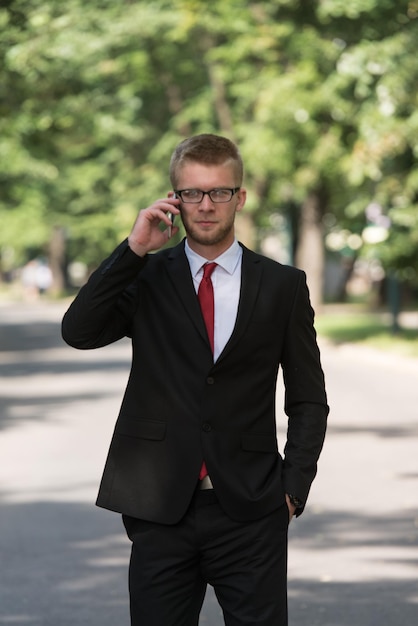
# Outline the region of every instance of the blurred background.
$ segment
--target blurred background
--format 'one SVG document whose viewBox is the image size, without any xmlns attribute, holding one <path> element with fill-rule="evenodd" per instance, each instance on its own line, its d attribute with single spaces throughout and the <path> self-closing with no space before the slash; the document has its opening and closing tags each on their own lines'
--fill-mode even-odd
<svg viewBox="0 0 418 626">
<path fill-rule="evenodd" d="M 352 337 L 401 333 L 411 349 L 418 292 L 418 54 L 418 0 L 278 0 L 258 1 L 150 0 L 113 2 L 109 0 L 2 0 L 0 10 L 0 298 L 33 300 L 46 295 L 56 298 L 71 294 L 83 283 L 91 270 L 127 235 L 138 211 L 169 191 L 168 162 L 173 149 L 185 136 L 206 131 L 225 134 L 239 144 L 244 158 L 249 199 L 246 212 L 238 217 L 238 238 L 246 244 L 282 262 L 294 264 L 306 270 L 315 310 L 333 312 L 332 328 L 324 322 L 320 330 L 336 338 L 347 327 L 346 308 L 324 305 L 351 304 Z"/>
</svg>

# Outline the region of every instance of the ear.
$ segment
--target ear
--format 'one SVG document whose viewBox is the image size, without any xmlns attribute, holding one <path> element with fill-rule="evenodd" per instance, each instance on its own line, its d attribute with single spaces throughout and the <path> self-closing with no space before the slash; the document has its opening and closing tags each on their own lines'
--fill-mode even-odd
<svg viewBox="0 0 418 626">
<path fill-rule="evenodd" d="M 237 199 L 237 204 L 235 208 L 236 212 L 237 212 L 241 211 L 244 206 L 246 202 L 247 192 L 245 188 L 241 188 L 237 193 L 236 195 Z"/>
</svg>

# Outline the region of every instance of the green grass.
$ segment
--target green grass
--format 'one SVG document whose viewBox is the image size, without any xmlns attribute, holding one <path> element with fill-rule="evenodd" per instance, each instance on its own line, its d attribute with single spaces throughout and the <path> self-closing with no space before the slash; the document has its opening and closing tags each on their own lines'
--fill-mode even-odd
<svg viewBox="0 0 418 626">
<path fill-rule="evenodd" d="M 326 309 L 322 314 L 317 315 L 315 325 L 319 336 L 327 339 L 336 344 L 348 343 L 365 345 L 370 347 L 403 355 L 409 357 L 418 357 L 418 328 L 403 327 L 401 322 L 399 330 L 394 334 L 390 316 L 381 314 L 344 310 L 340 312 L 331 310 L 327 313 Z"/>
</svg>

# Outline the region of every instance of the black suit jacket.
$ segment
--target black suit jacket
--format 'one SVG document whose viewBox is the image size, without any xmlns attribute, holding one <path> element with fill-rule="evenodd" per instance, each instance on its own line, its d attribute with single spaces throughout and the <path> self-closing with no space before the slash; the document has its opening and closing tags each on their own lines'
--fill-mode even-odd
<svg viewBox="0 0 418 626">
<path fill-rule="evenodd" d="M 178 522 L 187 509 L 195 489 L 201 464 L 205 461 L 221 506 L 230 517 L 240 521 L 258 519 L 283 504 L 285 492 L 295 494 L 305 503 L 316 469 L 325 434 L 328 407 L 305 275 L 298 269 L 282 265 L 243 248 L 241 289 L 236 324 L 231 337 L 215 364 L 213 360 L 183 244 L 141 258 L 135 255 L 124 241 L 92 275 L 64 316 L 62 328 L 64 340 L 75 348 L 88 349 L 104 346 L 127 335 L 132 338 L 133 355 L 131 371 L 108 455 L 97 502 L 100 506 L 138 518 L 170 524 Z M 276 378 L 281 364 L 285 385 L 285 410 L 288 416 L 288 435 L 284 461 L 277 450 L 275 408 Z"/>
</svg>

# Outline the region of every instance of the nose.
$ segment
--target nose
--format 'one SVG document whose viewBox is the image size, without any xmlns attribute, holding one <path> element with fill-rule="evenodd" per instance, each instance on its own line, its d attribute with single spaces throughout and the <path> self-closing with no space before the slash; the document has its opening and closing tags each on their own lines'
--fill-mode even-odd
<svg viewBox="0 0 418 626">
<path fill-rule="evenodd" d="M 205 194 L 202 199 L 199 205 L 199 209 L 202 210 L 209 210 L 213 209 L 213 203 L 211 199 L 210 198 L 209 194 Z"/>
</svg>

